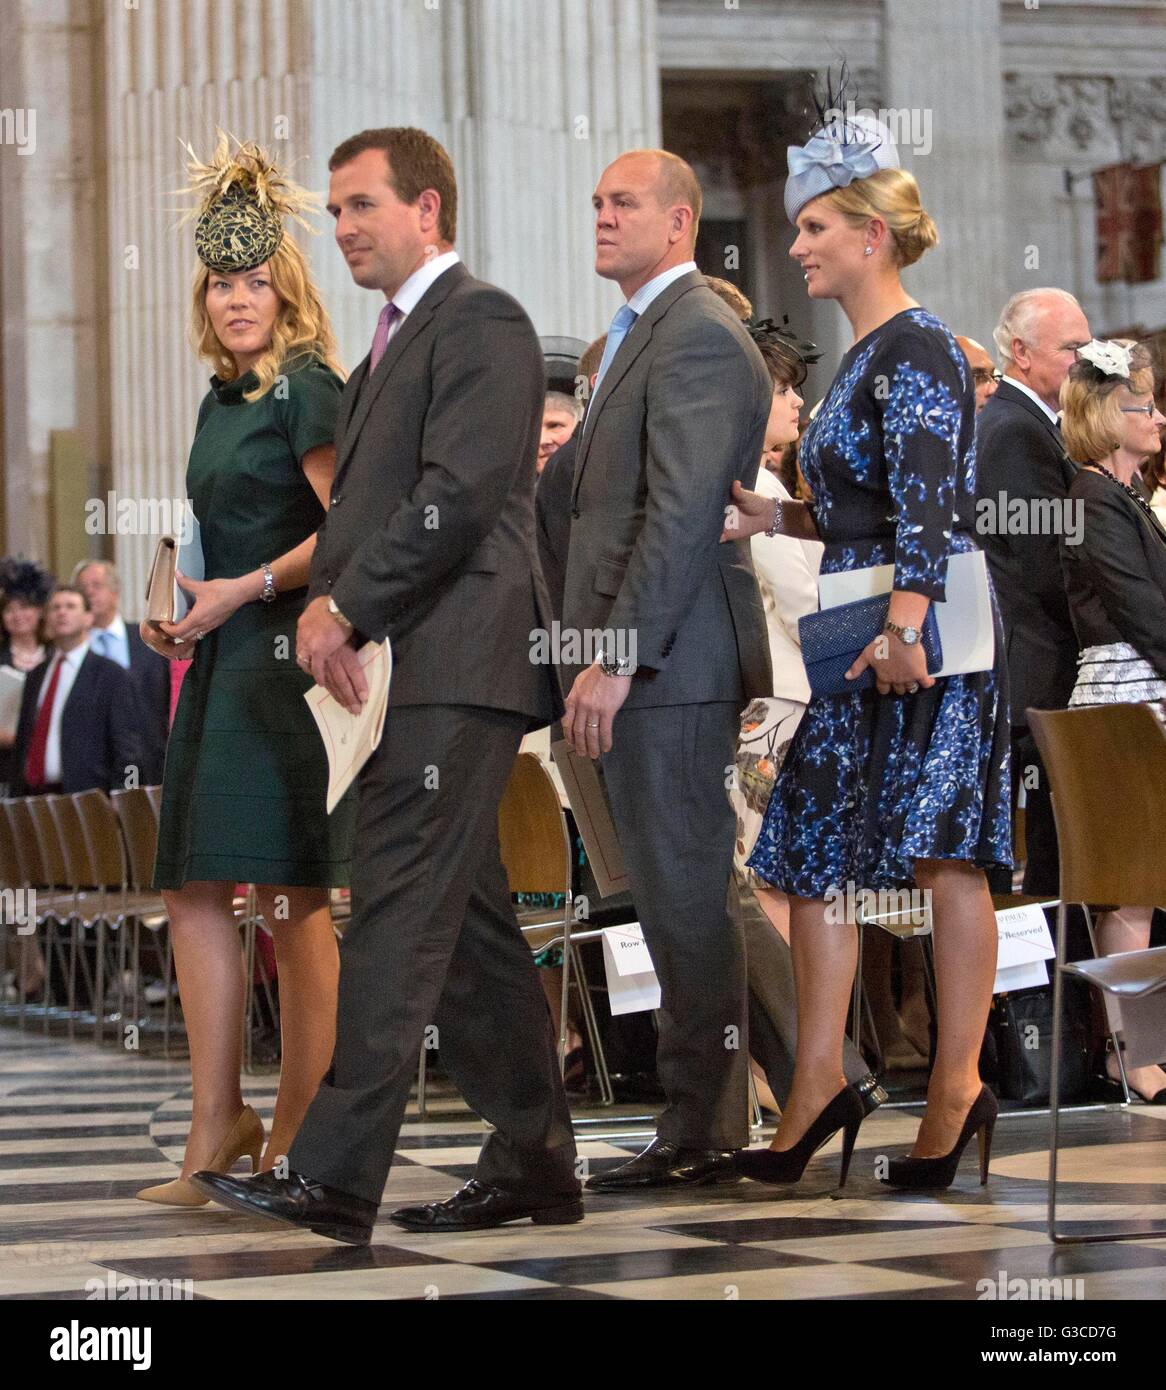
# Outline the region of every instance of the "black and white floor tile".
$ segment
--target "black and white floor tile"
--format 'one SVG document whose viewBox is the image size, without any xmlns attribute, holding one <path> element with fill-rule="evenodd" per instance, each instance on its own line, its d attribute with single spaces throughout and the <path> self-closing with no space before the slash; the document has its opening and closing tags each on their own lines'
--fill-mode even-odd
<svg viewBox="0 0 1166 1390">
<path fill-rule="evenodd" d="M 991 1181 L 981 1189 L 970 1152 L 952 1189 L 940 1194 L 895 1194 L 876 1180 L 875 1160 L 908 1147 L 918 1122 L 915 1112 L 881 1110 L 864 1123 L 847 1188 L 837 1193 L 837 1140 L 817 1157 L 801 1183 L 785 1191 L 752 1184 L 636 1197 L 588 1196 L 586 1221 L 572 1227 L 513 1226 L 455 1238 L 407 1234 L 387 1219 L 393 1205 L 447 1196 L 471 1171 L 483 1126 L 447 1095 L 424 1122 L 411 1111 L 370 1248 L 356 1249 L 259 1223 L 215 1207 L 178 1211 L 135 1201 L 137 1189 L 176 1175 L 189 1116 L 189 1073 L 185 1064 L 144 1058 L 4 1027 L 0 1029 L 0 1299 L 85 1299 L 95 1284 L 125 1288 L 125 1281 L 190 1281 L 178 1286 L 195 1298 L 222 1300 L 379 1299 L 978 1299 L 988 1282 L 1070 1280 L 1070 1297 L 1160 1300 L 1166 1296 L 1166 1107 L 1072 1111 L 1063 1120 L 1059 1217 L 1070 1229 L 1102 1231 L 1129 1223 L 1162 1224 L 1163 1239 L 1052 1248 L 1045 1233 L 1047 1116 L 1003 1115 L 996 1128 Z M 580 1151 L 591 1172 L 602 1171 L 642 1148 L 647 1126 L 615 1118 L 605 1139 L 588 1126 Z M 258 1075 L 244 1080 L 246 1098 L 269 1120 L 276 1078 Z"/>
</svg>

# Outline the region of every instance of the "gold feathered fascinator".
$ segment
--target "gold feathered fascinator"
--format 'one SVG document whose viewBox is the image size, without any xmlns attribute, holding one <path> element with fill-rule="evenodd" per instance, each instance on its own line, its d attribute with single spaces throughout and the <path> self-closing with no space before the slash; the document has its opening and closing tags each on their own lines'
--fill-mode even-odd
<svg viewBox="0 0 1166 1390">
<path fill-rule="evenodd" d="M 201 162 L 188 142 L 183 144 L 188 156 L 188 187 L 183 192 L 196 198 L 195 206 L 188 209 L 182 220 L 196 219 L 195 250 L 201 261 L 212 270 L 228 273 L 250 270 L 267 261 L 279 246 L 284 233 L 283 218 L 289 216 L 308 231 L 315 231 L 303 216 L 306 211 L 319 211 L 321 199 L 292 182 L 261 147 L 252 141 L 242 142 L 219 129 L 217 145 L 209 163 Z"/>
</svg>

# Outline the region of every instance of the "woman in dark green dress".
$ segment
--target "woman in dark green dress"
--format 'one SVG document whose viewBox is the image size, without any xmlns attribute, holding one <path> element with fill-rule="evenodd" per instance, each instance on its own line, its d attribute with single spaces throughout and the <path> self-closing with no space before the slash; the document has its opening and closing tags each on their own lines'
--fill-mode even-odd
<svg viewBox="0 0 1166 1390">
<path fill-rule="evenodd" d="M 250 144 L 229 152 L 225 139 L 216 151 L 195 235 L 201 265 L 194 292 L 193 328 L 200 355 L 217 368 L 200 409 L 187 472 L 187 492 L 200 528 L 206 578 L 182 583 L 194 601 L 188 615 L 161 635 L 143 625 L 143 637 L 173 657 L 194 654 L 183 684 L 168 745 L 154 882 L 168 907 L 192 1064 L 193 1113 L 181 1178 L 138 1193 L 145 1200 L 186 1207 L 205 1203 L 185 1177 L 202 1168 L 224 1171 L 246 1153 L 258 1172 L 284 1154 L 331 1058 L 339 961 L 329 906 L 329 888 L 347 884 L 355 813 L 351 797 L 326 816 L 327 765 L 324 748 L 303 696 L 312 681 L 295 663 L 295 628 L 304 604 L 311 556 L 329 498 L 335 459 L 333 437 L 342 387 L 331 330 L 301 252 L 283 230 L 281 213 L 296 213 L 302 198 Z M 242 1102 L 240 1083 L 244 979 L 232 898 L 237 882 L 256 883 L 261 911 L 274 936 L 280 988 L 283 1068 L 267 1148 L 259 1116 Z"/>
</svg>

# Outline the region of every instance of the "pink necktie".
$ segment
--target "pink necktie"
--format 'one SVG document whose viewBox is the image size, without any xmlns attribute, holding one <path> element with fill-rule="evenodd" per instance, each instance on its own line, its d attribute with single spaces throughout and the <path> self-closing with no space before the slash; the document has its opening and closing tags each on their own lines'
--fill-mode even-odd
<svg viewBox="0 0 1166 1390">
<path fill-rule="evenodd" d="M 370 376 L 375 371 L 385 352 L 392 324 L 399 313 L 397 306 L 390 300 L 385 305 L 379 316 L 371 350 L 369 372 Z"/>
</svg>

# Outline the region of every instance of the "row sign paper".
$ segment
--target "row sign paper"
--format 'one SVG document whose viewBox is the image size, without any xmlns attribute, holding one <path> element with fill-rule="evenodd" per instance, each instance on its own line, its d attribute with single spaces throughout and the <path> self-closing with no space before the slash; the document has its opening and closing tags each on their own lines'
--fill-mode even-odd
<svg viewBox="0 0 1166 1390">
<path fill-rule="evenodd" d="M 661 991 L 640 925 L 634 923 L 604 929 L 602 941 L 611 1015 L 617 1015 L 660 1008 Z"/>
<path fill-rule="evenodd" d="M 1043 909 L 1034 903 L 997 912 L 998 946 L 997 969 L 993 990 L 994 994 L 1049 984 L 1046 961 L 1055 957 L 1055 949 Z"/>
</svg>

